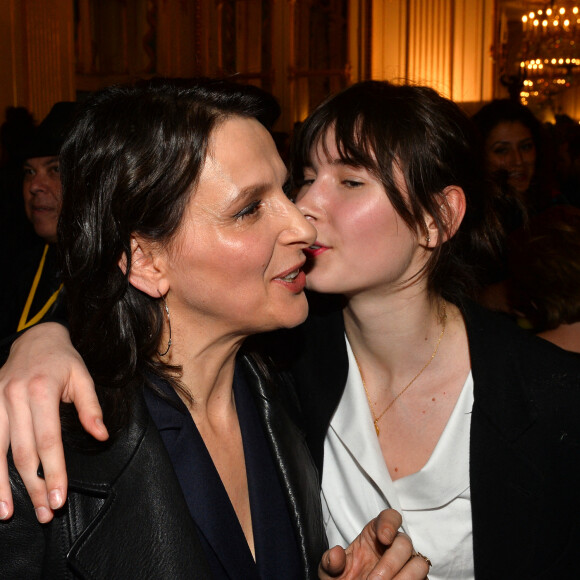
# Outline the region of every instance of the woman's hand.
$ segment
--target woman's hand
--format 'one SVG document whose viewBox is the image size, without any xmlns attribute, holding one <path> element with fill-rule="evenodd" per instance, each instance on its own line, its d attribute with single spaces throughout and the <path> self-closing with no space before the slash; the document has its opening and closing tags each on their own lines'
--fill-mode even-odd
<svg viewBox="0 0 580 580">
<path fill-rule="evenodd" d="M 0 519 L 7 519 L 14 512 L 6 457 L 10 445 L 15 465 L 29 493 L 39 521 L 45 523 L 52 519 L 54 509 L 61 507 L 66 500 L 67 478 L 61 435 L 59 405 L 61 401 L 75 403 L 81 423 L 88 433 L 99 440 L 107 440 L 108 434 L 102 420 L 102 414 L 95 392 L 93 382 L 80 356 L 71 344 L 67 329 L 58 323 L 44 323 L 31 328 L 13 343 L 7 363 L 0 369 Z M 40 461 L 43 467 L 44 480 L 37 475 Z"/>
<path fill-rule="evenodd" d="M 382 580 L 421 580 L 427 577 L 429 566 L 426 559 L 415 553 L 410 539 L 406 534 L 398 532 L 402 519 L 399 513 L 392 509 L 388 509 L 380 513 L 378 517 L 369 522 L 355 540 L 345 550 L 338 545 L 324 553 L 319 568 L 319 578 L 325 580 L 333 578 L 348 579 L 358 579 L 362 578 Z"/>
</svg>

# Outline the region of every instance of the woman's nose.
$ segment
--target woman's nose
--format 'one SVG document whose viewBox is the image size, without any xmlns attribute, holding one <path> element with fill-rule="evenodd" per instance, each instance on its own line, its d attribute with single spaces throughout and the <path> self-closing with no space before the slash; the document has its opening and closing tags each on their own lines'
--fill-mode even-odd
<svg viewBox="0 0 580 580">
<path fill-rule="evenodd" d="M 304 243 L 306 247 L 310 246 L 316 241 L 317 231 L 308 218 L 308 216 L 305 216 L 297 206 L 288 200 L 289 208 L 289 214 L 291 226 L 287 229 L 291 233 L 287 243 Z"/>
<path fill-rule="evenodd" d="M 522 153 L 518 149 L 514 149 L 512 153 L 512 161 L 514 165 L 521 165 L 523 162 L 523 158 Z"/>
<path fill-rule="evenodd" d="M 312 221 L 316 221 L 320 216 L 321 211 L 320 204 L 319 186 L 317 184 L 313 184 L 298 194 L 296 201 L 296 206 L 307 220 Z"/>
</svg>

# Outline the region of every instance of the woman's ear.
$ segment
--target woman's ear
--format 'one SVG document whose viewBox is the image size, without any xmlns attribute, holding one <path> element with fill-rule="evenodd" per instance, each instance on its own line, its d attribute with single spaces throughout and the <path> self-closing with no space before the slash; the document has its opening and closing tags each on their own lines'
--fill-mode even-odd
<svg viewBox="0 0 580 580">
<path fill-rule="evenodd" d="M 139 236 L 133 235 L 131 238 L 131 266 L 128 278 L 131 285 L 152 297 L 157 298 L 166 294 L 169 289 L 169 285 L 164 273 L 162 266 L 162 262 L 158 257 L 158 250 L 155 245 Z M 119 268 L 126 274 L 127 272 L 127 257 L 124 252 L 118 263 Z"/>
<path fill-rule="evenodd" d="M 460 186 L 447 186 L 443 191 L 444 203 L 444 213 L 447 232 L 446 241 L 455 235 L 461 224 L 465 214 L 466 208 L 466 200 L 464 191 Z"/>
<path fill-rule="evenodd" d="M 438 239 L 439 233 L 435 221 L 432 216 L 428 216 L 426 220 L 427 232 L 426 247 L 434 247 L 446 241 L 455 235 L 463 219 L 466 208 L 466 201 L 464 192 L 461 187 L 452 185 L 445 188 L 441 193 L 442 202 L 441 207 L 441 215 L 444 222 L 444 238 L 440 243 Z"/>
</svg>

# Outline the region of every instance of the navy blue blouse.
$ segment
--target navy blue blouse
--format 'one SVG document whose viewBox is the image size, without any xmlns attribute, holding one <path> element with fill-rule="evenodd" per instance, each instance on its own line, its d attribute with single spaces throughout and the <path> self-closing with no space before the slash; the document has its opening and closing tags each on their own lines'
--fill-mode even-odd
<svg viewBox="0 0 580 580">
<path fill-rule="evenodd" d="M 187 408 L 172 388 L 166 383 L 157 379 L 155 383 L 172 401 L 173 405 L 149 389 L 144 390 L 146 403 L 166 447 L 192 516 L 199 531 L 200 539 L 214 577 L 218 579 L 297 579 L 303 577 L 298 547 L 281 485 L 251 392 L 238 365 L 234 376 L 233 389 L 241 430 L 246 467 L 256 560 L 254 560 L 230 500 L 205 445 Z"/>
</svg>

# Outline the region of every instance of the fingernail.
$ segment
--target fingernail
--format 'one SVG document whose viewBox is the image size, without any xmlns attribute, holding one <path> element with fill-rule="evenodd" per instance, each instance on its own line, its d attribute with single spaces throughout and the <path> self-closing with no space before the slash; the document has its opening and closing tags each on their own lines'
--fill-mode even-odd
<svg viewBox="0 0 580 580">
<path fill-rule="evenodd" d="M 99 418 L 97 418 L 95 422 L 99 429 L 101 431 L 104 433 L 108 433 L 107 429 L 104 424 L 103 420 Z"/>
<path fill-rule="evenodd" d="M 56 489 L 49 492 L 49 504 L 52 509 L 59 509 L 63 504 L 63 496 L 60 490 Z"/>
<path fill-rule="evenodd" d="M 0 520 L 2 520 L 7 519 L 8 515 L 8 506 L 6 502 L 2 501 L 0 503 Z"/>
<path fill-rule="evenodd" d="M 36 515 L 39 522 L 42 523 L 46 523 L 51 520 L 50 519 L 50 512 L 47 507 L 42 506 L 42 507 L 35 508 Z"/>
<path fill-rule="evenodd" d="M 383 531 L 383 535 L 385 540 L 386 545 L 389 546 L 393 543 L 395 536 L 391 531 L 391 530 L 388 529 Z"/>
</svg>

